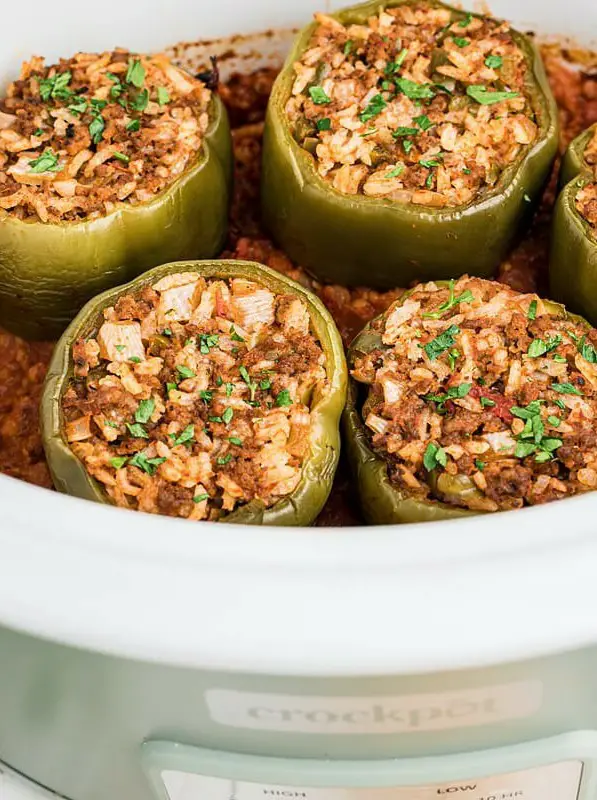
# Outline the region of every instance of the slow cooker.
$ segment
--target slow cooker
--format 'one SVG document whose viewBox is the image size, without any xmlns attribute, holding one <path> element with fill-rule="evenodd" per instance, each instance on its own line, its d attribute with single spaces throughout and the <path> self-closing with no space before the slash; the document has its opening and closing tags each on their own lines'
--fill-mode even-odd
<svg viewBox="0 0 597 800">
<path fill-rule="evenodd" d="M 315 800 L 427 800 L 449 797 L 477 800 L 588 800 L 597 796 L 597 549 L 594 494 L 546 506 L 459 521 L 391 527 L 300 530 L 185 523 L 82 502 L 0 476 L 0 797 L 4 800 L 248 800 L 284 798 Z M 293 29 L 326 3 L 222 0 L 218 3 L 152 0 L 137 5 L 108 0 L 94 6 L 66 0 L 57 6 L 35 0 L 28 4 L 5 4 L 2 73 L 6 80 L 32 52 L 55 58 L 76 48 L 98 50 L 118 44 L 142 50 L 164 48 L 182 40 L 218 39 L 242 32 L 248 39 L 223 39 L 210 49 L 235 51 L 237 60 L 278 62 Z M 494 0 L 491 10 L 543 35 L 574 36 L 587 45 L 597 21 L 597 5 L 586 0 L 558 4 L 532 0 Z M 177 46 L 177 55 L 191 63 L 202 59 L 204 44 Z"/>
</svg>

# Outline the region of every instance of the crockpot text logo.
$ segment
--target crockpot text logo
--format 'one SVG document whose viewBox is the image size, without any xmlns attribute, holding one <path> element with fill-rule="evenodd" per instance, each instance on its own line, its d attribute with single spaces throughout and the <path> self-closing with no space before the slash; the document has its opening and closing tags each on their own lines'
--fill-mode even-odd
<svg viewBox="0 0 597 800">
<path fill-rule="evenodd" d="M 447 692 L 412 695 L 361 697 L 338 697 L 261 694 L 218 689 L 207 690 L 205 697 L 213 721 L 232 727 L 293 733 L 322 734 L 402 733 L 439 730 L 493 724 L 534 714 L 542 703 L 542 684 L 536 680 Z"/>
</svg>

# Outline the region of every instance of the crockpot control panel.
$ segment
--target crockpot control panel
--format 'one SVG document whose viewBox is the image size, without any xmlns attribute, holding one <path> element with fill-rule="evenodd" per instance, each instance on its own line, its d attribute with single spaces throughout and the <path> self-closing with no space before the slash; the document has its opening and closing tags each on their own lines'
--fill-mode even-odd
<svg viewBox="0 0 597 800">
<path fill-rule="evenodd" d="M 541 741 L 500 749 L 431 758 L 366 761 L 323 761 L 252 756 L 213 751 L 166 742 L 148 742 L 143 747 L 143 763 L 157 800 L 539 800 L 595 800 L 597 789 L 597 733 L 579 732 Z"/>
</svg>

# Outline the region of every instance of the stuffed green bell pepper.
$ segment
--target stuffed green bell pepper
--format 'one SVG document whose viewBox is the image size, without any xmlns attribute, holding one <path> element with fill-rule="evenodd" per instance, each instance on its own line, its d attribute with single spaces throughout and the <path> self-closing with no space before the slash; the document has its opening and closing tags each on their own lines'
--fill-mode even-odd
<svg viewBox="0 0 597 800">
<path fill-rule="evenodd" d="M 407 285 L 417 279 L 448 278 L 466 271 L 481 276 L 491 276 L 535 210 L 556 154 L 558 137 L 557 112 L 540 57 L 531 40 L 495 19 L 459 11 L 434 0 L 392 0 L 382 5 L 374 0 L 328 16 L 316 14 L 316 21 L 301 33 L 272 91 L 265 128 L 262 176 L 263 218 L 277 242 L 295 260 L 323 281 L 388 288 Z"/>
<path fill-rule="evenodd" d="M 124 286 L 107 291 L 87 304 L 63 335 L 56 348 L 44 388 L 41 409 L 44 448 L 56 488 L 72 495 L 130 509 L 190 519 L 277 525 L 310 525 L 321 511 L 331 489 L 340 451 L 339 423 L 346 396 L 347 370 L 340 336 L 329 313 L 317 297 L 293 281 L 262 265 L 243 261 L 188 261 L 159 266 Z"/>
<path fill-rule="evenodd" d="M 371 524 L 405 523 L 452 519 L 549 502 L 597 488 L 597 437 L 592 424 L 597 407 L 597 332 L 583 319 L 567 313 L 563 307 L 528 294 L 521 294 L 495 282 L 465 277 L 458 281 L 422 284 L 402 296 L 388 311 L 369 324 L 350 346 L 348 360 L 352 380 L 344 420 L 344 440 L 357 483 L 364 514 Z"/>
<path fill-rule="evenodd" d="M 231 140 L 226 112 L 220 99 L 204 83 L 174 66 L 165 55 L 145 56 L 118 50 L 101 54 L 80 53 L 51 67 L 36 57 L 23 65 L 20 79 L 10 86 L 0 103 L 0 324 L 19 335 L 37 339 L 58 337 L 86 301 L 103 290 L 131 279 L 147 268 L 175 259 L 212 257 L 220 250 L 226 234 L 232 165 Z"/>
<path fill-rule="evenodd" d="M 551 294 L 558 300 L 587 317 L 593 324 L 597 323 L 597 209 L 597 126 L 592 126 L 573 141 L 569 146 L 562 162 L 560 181 L 561 191 L 556 202 L 552 225 L 549 271 Z"/>
</svg>

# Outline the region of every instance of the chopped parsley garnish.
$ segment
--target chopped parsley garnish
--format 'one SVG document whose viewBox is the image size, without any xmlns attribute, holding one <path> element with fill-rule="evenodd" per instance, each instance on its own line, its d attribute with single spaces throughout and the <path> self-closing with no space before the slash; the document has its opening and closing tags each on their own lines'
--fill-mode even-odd
<svg viewBox="0 0 597 800">
<path fill-rule="evenodd" d="M 343 51 L 344 55 L 348 56 L 351 52 L 353 47 L 353 41 L 348 39 L 344 46 Z"/>
<path fill-rule="evenodd" d="M 115 345 L 115 349 L 119 352 L 123 352 L 125 349 L 125 345 Z"/>
<path fill-rule="evenodd" d="M 155 402 L 152 398 L 145 400 L 141 400 L 135 414 L 135 419 L 137 423 L 146 424 L 151 418 L 155 409 Z"/>
<path fill-rule="evenodd" d="M 170 436 L 174 439 L 173 446 L 176 446 L 191 442 L 195 436 L 195 429 L 193 424 L 189 424 L 182 432 L 178 437 L 174 434 Z"/>
<path fill-rule="evenodd" d="M 398 138 L 408 136 L 414 136 L 419 133 L 418 129 L 413 127 L 399 126 L 392 134 L 394 138 Z"/>
<path fill-rule="evenodd" d="M 444 395 L 425 395 L 423 399 L 437 403 L 437 410 L 440 414 L 445 410 L 445 404 L 447 400 L 459 399 L 468 395 L 473 385 L 469 383 L 463 383 L 456 386 L 449 387 Z"/>
<path fill-rule="evenodd" d="M 226 455 L 222 457 L 217 457 L 217 464 L 222 466 L 227 464 L 231 461 L 232 457 L 231 453 Z"/>
<path fill-rule="evenodd" d="M 427 178 L 425 182 L 425 185 L 427 189 L 432 189 L 433 185 L 434 176 L 433 173 L 430 173 Z"/>
<path fill-rule="evenodd" d="M 467 13 L 463 19 L 459 21 L 458 26 L 458 27 L 463 28 L 465 28 L 469 26 L 473 18 L 471 13 Z"/>
<path fill-rule="evenodd" d="M 177 384 L 175 383 L 169 382 L 167 383 L 166 384 L 166 390 L 168 394 L 172 391 L 176 390 L 177 388 Z"/>
<path fill-rule="evenodd" d="M 480 399 L 480 403 L 483 409 L 484 408 L 490 408 L 495 406 L 496 405 L 495 401 L 491 400 L 491 399 L 481 395 Z"/>
<path fill-rule="evenodd" d="M 183 365 L 184 366 L 177 366 L 176 369 L 177 371 L 183 379 L 188 379 L 196 377 L 196 373 L 188 367 Z"/>
<path fill-rule="evenodd" d="M 73 114 L 78 115 L 85 113 L 88 105 L 87 100 L 83 97 L 78 96 L 74 96 L 71 103 L 68 107 L 68 111 Z"/>
<path fill-rule="evenodd" d="M 154 475 L 158 466 L 166 461 L 166 458 L 162 457 L 158 458 L 149 458 L 143 453 L 137 453 L 129 462 L 130 466 L 135 466 L 144 471 L 151 476 Z"/>
<path fill-rule="evenodd" d="M 554 404 L 558 406 L 561 410 L 566 410 L 566 406 L 564 402 L 560 399 L 558 398 L 554 400 Z"/>
<path fill-rule="evenodd" d="M 423 462 L 425 468 L 429 473 L 439 466 L 445 467 L 447 464 L 447 455 L 444 449 L 432 443 L 429 443 L 424 453 Z"/>
<path fill-rule="evenodd" d="M 316 126 L 318 131 L 327 131 L 331 129 L 331 118 L 323 118 L 317 121 Z"/>
<path fill-rule="evenodd" d="M 141 363 L 141 358 L 137 356 L 132 356 L 129 358 L 129 362 L 134 363 Z"/>
<path fill-rule="evenodd" d="M 270 380 L 266 378 L 266 379 L 261 380 L 259 385 L 260 389 L 265 391 L 266 390 L 270 389 L 272 385 Z"/>
<path fill-rule="evenodd" d="M 164 106 L 170 102 L 170 95 L 167 89 L 163 87 L 157 87 L 157 100 L 160 107 Z"/>
<path fill-rule="evenodd" d="M 43 135 L 44 134 L 44 130 L 41 128 L 39 128 L 34 131 L 34 136 L 39 137 Z"/>
<path fill-rule="evenodd" d="M 567 331 L 567 333 L 576 345 L 578 351 L 583 358 L 590 363 L 597 364 L 597 352 L 592 344 L 586 341 L 586 334 L 580 338 L 575 335 L 571 331 Z"/>
<path fill-rule="evenodd" d="M 197 504 L 198 504 L 205 501 L 209 499 L 209 495 L 206 493 L 202 493 L 204 494 L 200 494 L 193 497 L 193 502 Z"/>
<path fill-rule="evenodd" d="M 134 120 L 129 121 L 126 126 L 126 130 L 130 132 L 136 132 L 140 130 L 140 120 L 136 119 L 132 119 Z"/>
<path fill-rule="evenodd" d="M 320 105 L 327 104 L 331 103 L 331 99 L 324 90 L 321 86 L 313 86 L 309 88 L 309 93 L 312 100 L 316 105 Z"/>
<path fill-rule="evenodd" d="M 129 58 L 128 68 L 125 79 L 126 82 L 140 89 L 142 87 L 145 80 L 146 72 L 139 59 Z"/>
<path fill-rule="evenodd" d="M 533 321 L 536 319 L 537 311 L 537 300 L 534 300 L 530 303 L 527 314 L 527 318 L 531 321 Z"/>
<path fill-rule="evenodd" d="M 56 172 L 61 170 L 61 166 L 59 164 L 59 157 L 50 149 L 46 149 L 44 153 L 37 158 L 30 161 L 29 163 L 30 171 L 36 174 L 47 172 Z"/>
<path fill-rule="evenodd" d="M 454 42 L 459 48 L 463 48 L 469 45 L 471 43 L 468 39 L 460 37 L 453 37 Z"/>
<path fill-rule="evenodd" d="M 423 318 L 438 319 L 447 311 L 464 302 L 473 302 L 474 296 L 470 290 L 466 290 L 456 298 L 454 290 L 455 281 L 450 279 L 449 286 L 449 299 L 440 305 L 437 311 L 423 314 Z"/>
<path fill-rule="evenodd" d="M 135 97 L 131 103 L 131 105 L 134 110 L 142 112 L 147 108 L 149 101 L 149 90 L 145 89 Z"/>
<path fill-rule="evenodd" d="M 210 422 L 215 423 L 222 423 L 223 421 L 221 417 L 219 416 L 209 416 L 208 419 Z"/>
<path fill-rule="evenodd" d="M 434 91 L 430 85 L 419 84 L 404 78 L 397 78 L 396 83 L 401 92 L 411 99 L 432 99 L 434 96 Z"/>
<path fill-rule="evenodd" d="M 209 354 L 211 348 L 213 348 L 217 346 L 219 342 L 219 335 L 215 334 L 202 334 L 199 338 L 199 348 L 201 354 Z"/>
<path fill-rule="evenodd" d="M 470 175 L 472 171 L 471 170 L 470 168 L 463 168 L 462 172 L 465 174 Z"/>
<path fill-rule="evenodd" d="M 113 154 L 113 157 L 122 162 L 126 164 L 130 163 L 130 157 L 127 155 L 120 152 L 115 151 Z"/>
<path fill-rule="evenodd" d="M 239 447 L 243 444 L 241 439 L 237 437 L 230 437 L 229 436 L 228 441 L 232 444 Z"/>
<path fill-rule="evenodd" d="M 68 71 L 63 73 L 59 73 L 50 78 L 38 79 L 41 99 L 45 102 L 51 99 L 57 99 L 65 101 L 69 99 L 73 94 L 72 90 L 68 89 L 68 86 L 72 77 L 71 71 Z"/>
<path fill-rule="evenodd" d="M 489 55 L 485 60 L 485 64 L 488 68 L 495 69 L 500 68 L 503 64 L 503 58 L 498 55 Z"/>
<path fill-rule="evenodd" d="M 100 112 L 95 110 L 93 113 L 93 118 L 89 126 L 89 133 L 94 144 L 99 144 L 102 140 L 105 127 L 105 122 Z"/>
<path fill-rule="evenodd" d="M 149 436 L 142 424 L 137 423 L 133 424 L 129 423 L 126 423 L 126 426 L 131 435 L 136 438 L 144 438 L 148 440 Z"/>
<path fill-rule="evenodd" d="M 200 399 L 204 401 L 207 405 L 212 402 L 213 398 L 213 392 L 212 392 L 208 390 L 203 390 L 198 393 L 200 394 L 199 395 Z"/>
<path fill-rule="evenodd" d="M 172 330 L 169 328 L 164 328 L 162 332 L 162 335 L 169 337 L 173 336 L 172 335 Z"/>
<path fill-rule="evenodd" d="M 255 399 L 255 393 L 257 389 L 257 384 L 252 381 L 248 372 L 245 366 L 241 365 L 239 371 L 243 380 L 247 385 L 249 389 L 250 393 L 250 402 L 253 402 Z"/>
<path fill-rule="evenodd" d="M 234 413 L 233 409 L 231 407 L 227 407 L 223 413 L 222 415 L 222 419 L 225 424 L 228 425 L 231 421 L 233 417 Z"/>
<path fill-rule="evenodd" d="M 486 87 L 482 85 L 469 85 L 467 88 L 467 95 L 480 104 L 485 105 L 490 105 L 505 101 L 519 96 L 520 93 L 504 91 L 505 92 L 494 91 L 496 92 L 488 91 Z"/>
<path fill-rule="evenodd" d="M 554 458 L 553 454 L 563 443 L 561 439 L 552 438 L 544 436 L 545 430 L 541 417 L 541 406 L 544 401 L 540 400 L 531 401 L 526 407 L 513 406 L 510 410 L 515 417 L 525 420 L 525 427 L 519 435 L 514 454 L 517 458 L 525 458 L 531 455 L 535 455 L 535 461 L 541 464 Z"/>
<path fill-rule="evenodd" d="M 387 75 L 391 75 L 397 72 L 400 68 L 404 62 L 408 54 L 408 49 L 404 47 L 393 62 L 388 62 L 385 68 L 385 72 Z"/>
<path fill-rule="evenodd" d="M 398 165 L 384 175 L 385 179 L 389 179 L 397 177 L 404 172 L 405 166 L 403 165 Z"/>
<path fill-rule="evenodd" d="M 280 391 L 276 397 L 275 401 L 275 405 L 279 407 L 284 407 L 292 405 L 293 403 L 289 390 L 285 389 Z"/>
<path fill-rule="evenodd" d="M 564 357 L 558 354 L 554 354 L 552 357 L 553 361 L 557 362 L 558 363 L 567 363 L 567 359 Z"/>
<path fill-rule="evenodd" d="M 411 151 L 413 147 L 413 142 L 409 139 L 404 139 L 402 145 L 403 143 L 403 148 L 406 155 L 408 155 Z"/>
<path fill-rule="evenodd" d="M 563 338 L 559 335 L 549 338 L 546 342 L 539 338 L 532 340 L 528 349 L 527 355 L 532 358 L 537 358 L 553 350 L 561 344 Z"/>
<path fill-rule="evenodd" d="M 449 368 L 452 372 L 454 370 L 455 366 L 457 360 L 461 353 L 456 349 L 452 349 L 449 353 L 447 357 L 448 358 Z"/>
<path fill-rule="evenodd" d="M 234 384 L 232 383 L 227 383 L 226 382 L 225 387 L 226 396 L 229 397 L 231 396 L 234 390 Z"/>
<path fill-rule="evenodd" d="M 423 131 L 427 131 L 435 125 L 431 121 L 427 115 L 421 115 L 412 119 L 413 121 Z"/>
<path fill-rule="evenodd" d="M 121 469 L 125 465 L 128 460 L 128 456 L 123 456 L 117 457 L 112 458 L 110 462 L 112 466 L 116 469 Z"/>
<path fill-rule="evenodd" d="M 547 420 L 550 425 L 554 427 L 559 427 L 561 423 L 561 419 L 558 417 L 551 415 L 549 416 L 548 416 Z"/>
<path fill-rule="evenodd" d="M 552 384 L 550 388 L 562 394 L 569 394 L 573 395 L 582 396 L 582 392 L 576 388 L 573 384 L 566 382 L 562 383 L 556 383 Z"/>
<path fill-rule="evenodd" d="M 438 161 L 434 159 L 420 159 L 419 164 L 424 167 L 431 169 L 431 168 L 440 166 L 441 162 Z"/>
<path fill-rule="evenodd" d="M 477 459 L 474 461 L 476 469 L 480 471 L 483 471 L 487 463 Z"/>
<path fill-rule="evenodd" d="M 359 114 L 361 122 L 365 123 L 380 114 L 387 105 L 387 102 L 381 94 L 373 96 L 364 111 Z"/>
</svg>

